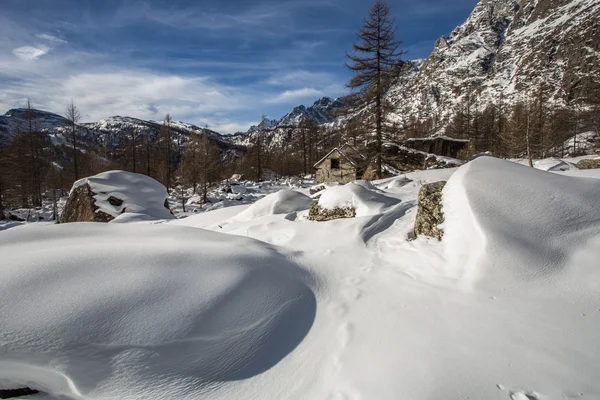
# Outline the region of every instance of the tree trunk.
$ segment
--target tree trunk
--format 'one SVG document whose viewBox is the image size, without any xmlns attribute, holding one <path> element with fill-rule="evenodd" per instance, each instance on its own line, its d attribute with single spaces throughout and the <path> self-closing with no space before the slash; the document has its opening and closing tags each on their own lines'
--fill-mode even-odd
<svg viewBox="0 0 600 400">
<path fill-rule="evenodd" d="M 527 118 L 526 139 L 526 144 L 527 154 L 529 166 L 533 168 L 534 166 L 532 158 L 531 148 L 530 133 L 530 110 L 528 106 L 527 111 Z"/>
<path fill-rule="evenodd" d="M 77 152 L 76 131 L 76 125 L 74 121 L 72 124 L 72 131 L 73 149 L 74 159 L 73 157 L 74 163 L 74 170 L 75 180 L 76 182 L 79 178 L 78 168 L 77 159 Z"/>
</svg>

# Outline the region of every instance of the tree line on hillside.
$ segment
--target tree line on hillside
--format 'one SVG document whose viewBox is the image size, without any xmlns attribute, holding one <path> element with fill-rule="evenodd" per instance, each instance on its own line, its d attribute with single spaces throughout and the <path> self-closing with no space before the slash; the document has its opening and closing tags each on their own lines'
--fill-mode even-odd
<svg viewBox="0 0 600 400">
<path fill-rule="evenodd" d="M 55 205 L 58 198 L 66 194 L 76 180 L 114 169 L 146 174 L 164 184 L 169 190 L 182 185 L 193 187 L 194 192 L 198 191 L 206 199 L 208 187 L 233 170 L 223 166 L 219 149 L 205 132 L 191 133 L 184 147 L 180 134 L 176 139 L 173 133 L 171 116 L 167 115 L 158 133 L 128 128 L 116 134 L 119 145 L 110 147 L 108 135 L 94 133 L 94 137 L 79 125 L 80 111 L 72 101 L 68 106 L 65 113 L 67 123 L 56 132 L 43 131 L 36 111 L 30 101 L 26 101 L 24 121 L 16 127 L 13 137 L 0 137 L 0 211 L 6 207 L 17 208 L 30 208 L 41 207 L 44 199 L 51 199 Z M 0 220 L 5 215 L 0 212 Z M 57 219 L 55 206 L 54 218 Z"/>
</svg>

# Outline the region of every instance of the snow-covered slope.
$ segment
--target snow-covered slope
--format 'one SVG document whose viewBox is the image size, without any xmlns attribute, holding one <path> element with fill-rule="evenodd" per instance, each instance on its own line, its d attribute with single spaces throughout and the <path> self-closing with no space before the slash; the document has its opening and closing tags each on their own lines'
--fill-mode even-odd
<svg viewBox="0 0 600 400">
<path fill-rule="evenodd" d="M 600 271 L 594 271 L 592 260 L 600 258 L 600 250 L 593 250 L 592 244 L 597 244 L 600 239 L 600 211 L 596 200 L 600 195 L 600 182 L 595 179 L 577 179 L 550 173 L 490 157 L 481 157 L 465 166 L 452 176 L 444 191 L 444 208 L 447 219 L 445 225 L 449 264 L 459 273 L 474 279 L 478 277 L 499 279 L 508 273 L 515 279 L 524 281 L 539 280 L 553 282 L 556 291 L 569 289 L 564 284 L 565 277 L 575 273 L 597 275 Z M 582 248 L 588 250 L 588 262 L 573 259 Z"/>
<path fill-rule="evenodd" d="M 3 115 L 0 115 L 0 140 L 4 138 L 9 139 L 19 131 L 24 132 L 28 131 L 29 127 L 28 121 L 30 118 L 30 110 L 24 109 L 12 109 L 8 111 Z M 68 122 L 64 117 L 53 113 L 37 110 L 32 110 L 35 116 L 35 125 L 31 128 L 38 130 L 56 130 L 56 128 L 67 126 Z"/>
<path fill-rule="evenodd" d="M 189 228 L 158 225 L 126 225 L 78 224 L 20 228 L 0 233 L 2 259 L 0 289 L 3 298 L 0 308 L 0 388 L 30 386 L 62 399 L 196 399 L 209 397 L 222 386 L 249 379 L 273 367 L 297 346 L 311 327 L 316 310 L 314 293 L 304 284 L 305 273 L 268 245 L 249 239 Z"/>
<path fill-rule="evenodd" d="M 507 105 L 532 96 L 541 88 L 545 97 L 563 105 L 576 99 L 586 101 L 600 92 L 597 77 L 600 71 L 600 4 L 597 0 L 481 0 L 476 6 L 468 19 L 447 37 L 442 37 L 437 41 L 431 54 L 414 77 L 399 83 L 392 88 L 389 95 L 396 108 L 396 120 L 406 120 L 413 117 L 421 120 L 437 114 L 445 121 L 456 112 L 456 105 L 470 98 L 473 103 L 477 102 L 482 108 L 487 101 L 496 103 L 502 99 Z"/>
<path fill-rule="evenodd" d="M 131 138 L 135 136 L 138 144 L 143 142 L 148 137 L 151 143 L 157 138 L 164 122 L 148 121 L 130 117 L 114 116 L 96 122 L 80 123 L 77 130 L 78 146 L 81 150 L 101 150 L 101 154 L 107 154 L 106 150 L 120 150 L 130 145 Z M 182 152 L 193 135 L 206 135 L 219 147 L 223 160 L 227 162 L 238 157 L 245 152 L 245 148 L 236 144 L 234 138 L 228 135 L 223 135 L 206 128 L 201 128 L 195 125 L 178 121 L 171 121 L 170 126 L 175 152 Z M 51 113 L 35 109 L 31 111 L 35 117 L 35 123 L 32 129 L 47 132 L 55 146 L 71 144 L 69 123 L 64 117 Z M 0 144 L 5 144 L 19 132 L 26 132 L 28 128 L 28 109 L 13 109 L 0 116 Z"/>
<path fill-rule="evenodd" d="M 576 171 L 573 160 L 564 160 L 571 169 L 558 173 L 535 170 L 515 163 L 484 157 L 457 169 L 420 171 L 368 184 L 361 182 L 321 193 L 333 204 L 345 204 L 350 198 L 367 207 L 359 217 L 318 223 L 307 220 L 308 202 L 300 194 L 304 189 L 272 195 L 261 204 L 220 209 L 165 223 L 52 226 L 30 225 L 0 232 L 0 294 L 0 384 L 34 386 L 67 398 L 178 399 L 458 399 L 537 400 L 600 398 L 597 334 L 600 324 L 600 271 L 597 267 L 600 244 L 600 216 L 595 205 L 600 189 L 600 170 Z M 425 238 L 412 239 L 417 195 L 423 183 L 449 180 L 444 196 L 446 236 L 442 242 Z M 536 163 L 546 168 L 553 160 Z"/>
<path fill-rule="evenodd" d="M 298 128 L 302 122 L 310 122 L 320 126 L 330 125 L 336 123 L 340 118 L 339 113 L 343 105 L 342 100 L 323 97 L 315 102 L 312 106 L 308 107 L 301 105 L 296 107 L 279 120 L 264 120 L 258 126 L 253 126 L 246 132 L 233 135 L 230 138 L 235 144 L 247 146 L 252 144 L 256 134 L 261 134 L 267 147 L 280 149 L 291 141 L 291 135 L 294 129 Z"/>
</svg>

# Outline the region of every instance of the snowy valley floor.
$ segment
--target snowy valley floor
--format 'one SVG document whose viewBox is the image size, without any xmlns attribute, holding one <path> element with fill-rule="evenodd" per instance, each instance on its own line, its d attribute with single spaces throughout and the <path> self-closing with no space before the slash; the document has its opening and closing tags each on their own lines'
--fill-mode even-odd
<svg viewBox="0 0 600 400">
<path fill-rule="evenodd" d="M 517 400 L 600 399 L 600 267 L 600 170 L 541 171 L 491 158 L 483 158 L 457 169 L 416 172 L 370 184 L 365 182 L 331 189 L 336 201 L 357 207 L 357 218 L 323 222 L 308 221 L 308 189 L 274 193 L 252 204 L 223 208 L 177 220 L 115 224 L 26 225 L 0 231 L 0 294 L 0 387 L 26 385 L 46 391 L 53 399 L 371 399 L 500 399 Z M 444 193 L 445 237 L 441 243 L 427 238 L 411 239 L 418 192 L 423 183 L 450 179 Z"/>
</svg>

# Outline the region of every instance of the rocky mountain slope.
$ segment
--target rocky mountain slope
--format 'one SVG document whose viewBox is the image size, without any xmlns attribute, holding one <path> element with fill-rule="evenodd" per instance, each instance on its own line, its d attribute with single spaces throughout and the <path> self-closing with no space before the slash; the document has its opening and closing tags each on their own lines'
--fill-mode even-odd
<svg viewBox="0 0 600 400">
<path fill-rule="evenodd" d="M 191 134 L 206 134 L 217 143 L 222 150 L 236 150 L 241 151 L 251 143 L 256 132 L 266 132 L 265 136 L 273 140 L 267 140 L 270 146 L 281 145 L 290 130 L 298 127 L 302 121 L 312 121 L 318 125 L 331 124 L 335 122 L 342 103 L 339 99 L 332 99 L 324 97 L 309 107 L 302 105 L 296 107 L 289 113 L 279 120 L 270 120 L 266 119 L 256 126 L 252 126 L 248 131 L 231 135 L 223 135 L 217 132 L 188 123 L 179 121 L 172 121 L 171 126 L 176 143 L 185 146 Z M 103 145 L 111 147 L 116 147 L 123 143 L 127 134 L 133 131 L 143 136 L 148 135 L 153 139 L 157 136 L 163 122 L 148 121 L 130 117 L 114 116 L 95 122 L 79 124 L 79 132 L 84 143 L 90 146 Z M 0 136 L 9 139 L 18 132 L 27 130 L 27 109 L 13 109 L 0 116 Z M 50 132 L 56 135 L 57 140 L 64 139 L 64 128 L 70 124 L 63 116 L 40 110 L 33 110 L 36 117 L 37 129 Z"/>
<path fill-rule="evenodd" d="M 599 102 L 600 84 L 598 78 L 600 74 L 600 0 L 481 0 L 466 21 L 458 27 L 447 37 L 443 36 L 436 43 L 434 49 L 417 73 L 410 79 L 399 83 L 390 90 L 389 97 L 396 109 L 394 119 L 402 122 L 412 118 L 421 120 L 436 115 L 442 120 L 442 126 L 455 112 L 458 104 L 472 102 L 481 108 L 488 102 L 497 102 L 501 99 L 509 104 L 535 96 L 541 90 L 545 98 L 559 105 L 584 104 L 591 101 Z"/>
<path fill-rule="evenodd" d="M 96 122 L 78 124 L 78 137 L 82 148 L 96 148 L 100 146 L 114 149 L 124 144 L 129 134 L 133 132 L 142 137 L 148 136 L 153 140 L 158 136 L 163 122 L 147 121 L 130 117 L 113 116 Z M 178 121 L 171 121 L 173 140 L 183 149 L 192 134 L 207 134 L 218 146 L 226 156 L 233 156 L 237 153 L 244 152 L 245 148 L 234 143 L 229 137 L 205 128 L 201 128 L 192 124 Z M 35 124 L 34 129 L 47 132 L 51 135 L 53 143 L 57 145 L 70 143 L 66 129 L 69 125 L 69 121 L 62 116 L 41 110 L 31 110 L 35 116 Z M 0 143 L 8 141 L 16 134 L 27 131 L 28 127 L 28 109 L 12 109 L 0 116 Z"/>
<path fill-rule="evenodd" d="M 247 146 L 254 142 L 256 134 L 260 132 L 263 136 L 267 147 L 272 148 L 280 148 L 291 140 L 291 136 L 294 130 L 300 126 L 302 122 L 310 121 L 319 126 L 328 125 L 339 123 L 340 118 L 339 113 L 343 105 L 342 99 L 332 99 L 328 97 L 323 97 L 315 102 L 312 106 L 308 107 L 301 105 L 296 107 L 279 120 L 273 120 L 265 119 L 258 126 L 253 126 L 246 132 L 233 135 L 229 137 L 232 142 L 239 145 Z"/>
</svg>

